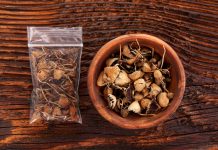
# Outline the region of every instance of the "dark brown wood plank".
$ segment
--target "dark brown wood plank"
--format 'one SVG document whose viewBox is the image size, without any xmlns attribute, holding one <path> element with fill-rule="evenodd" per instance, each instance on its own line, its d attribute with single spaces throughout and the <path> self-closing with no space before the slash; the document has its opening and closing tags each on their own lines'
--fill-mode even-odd
<svg viewBox="0 0 218 150">
<path fill-rule="evenodd" d="M 174 0 L 170 1 L 166 0 L 161 1 L 157 0 L 137 0 L 129 1 L 125 0 L 113 1 L 100 1 L 88 0 L 80 2 L 79 0 L 41 0 L 37 1 L 23 0 L 19 1 L 9 0 L 1 0 L 0 3 L 0 114 L 0 149 L 110 149 L 218 149 L 218 87 L 218 1 L 200 0 Z M 161 38 L 171 45 L 175 49 L 182 61 L 185 68 L 187 80 L 186 90 L 183 101 L 176 113 L 163 123 L 156 127 L 144 130 L 126 130 L 113 126 L 102 118 L 93 107 L 89 98 L 86 84 L 88 67 L 94 55 L 101 46 L 108 41 L 120 35 L 130 33 L 148 33 Z M 84 46 L 81 65 L 80 98 L 80 104 L 83 121 L 83 125 L 75 124 L 29 124 L 29 112 L 30 98 L 32 87 L 27 45 L 26 30 L 26 26 L 63 26 L 67 27 L 76 26 L 82 26 L 84 31 Z"/>
</svg>

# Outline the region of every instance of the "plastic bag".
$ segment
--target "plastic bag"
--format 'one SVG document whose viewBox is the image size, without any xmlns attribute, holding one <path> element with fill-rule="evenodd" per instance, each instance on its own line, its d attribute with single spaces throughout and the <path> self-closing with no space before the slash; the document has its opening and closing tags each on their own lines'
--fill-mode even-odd
<svg viewBox="0 0 218 150">
<path fill-rule="evenodd" d="M 82 28 L 80 27 L 69 28 L 49 27 L 28 27 L 28 43 L 30 59 L 31 73 L 32 74 L 33 90 L 31 100 L 30 123 L 38 121 L 50 121 L 71 122 L 75 122 L 82 123 L 82 121 L 78 103 L 79 98 L 78 93 L 78 89 L 80 74 L 80 63 L 83 44 L 82 43 Z"/>
</svg>

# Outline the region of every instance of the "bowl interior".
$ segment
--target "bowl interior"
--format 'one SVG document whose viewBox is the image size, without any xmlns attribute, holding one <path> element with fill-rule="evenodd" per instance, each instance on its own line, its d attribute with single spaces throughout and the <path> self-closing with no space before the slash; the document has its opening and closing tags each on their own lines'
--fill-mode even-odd
<svg viewBox="0 0 218 150">
<path fill-rule="evenodd" d="M 155 125 L 164 120 L 172 113 L 176 110 L 180 103 L 184 92 L 185 83 L 185 79 L 184 70 L 180 60 L 177 55 L 171 47 L 163 41 L 155 37 L 149 35 L 141 34 L 133 34 L 131 35 L 125 35 L 117 38 L 109 42 L 102 47 L 98 52 L 94 58 L 90 67 L 89 73 L 88 80 L 89 93 L 93 103 L 100 114 L 106 119 L 112 123 L 125 128 L 135 129 L 140 128 L 146 128 Z M 131 115 L 126 118 L 124 118 L 108 108 L 107 109 L 107 104 L 105 99 L 101 96 L 100 91 L 100 87 L 97 86 L 97 79 L 100 73 L 103 69 L 105 67 L 105 63 L 106 59 L 110 57 L 112 53 L 119 51 L 120 45 L 123 45 L 129 42 L 137 41 L 135 40 L 137 39 L 140 45 L 144 45 L 148 47 L 154 48 L 155 52 L 162 56 L 164 52 L 164 46 L 166 50 L 165 61 L 166 63 L 170 64 L 171 68 L 171 74 L 172 80 L 169 86 L 169 90 L 174 93 L 174 97 L 171 101 L 170 105 L 163 111 L 154 116 L 150 117 L 146 117 L 135 115 Z"/>
</svg>

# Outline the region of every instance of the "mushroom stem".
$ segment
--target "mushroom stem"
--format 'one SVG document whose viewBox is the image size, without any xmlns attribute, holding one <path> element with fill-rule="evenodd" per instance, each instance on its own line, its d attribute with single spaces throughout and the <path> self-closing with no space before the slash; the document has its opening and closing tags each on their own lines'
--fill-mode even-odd
<svg viewBox="0 0 218 150">
<path fill-rule="evenodd" d="M 164 45 L 163 44 L 164 52 L 162 58 L 160 69 L 162 69 L 164 61 L 166 50 Z"/>
</svg>

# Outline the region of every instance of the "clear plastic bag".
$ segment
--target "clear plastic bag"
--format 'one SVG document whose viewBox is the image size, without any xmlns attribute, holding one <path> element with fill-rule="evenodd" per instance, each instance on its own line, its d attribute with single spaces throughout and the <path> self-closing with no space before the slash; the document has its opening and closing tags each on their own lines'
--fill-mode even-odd
<svg viewBox="0 0 218 150">
<path fill-rule="evenodd" d="M 69 28 L 49 27 L 28 27 L 28 44 L 29 50 L 31 71 L 32 75 L 33 89 L 31 100 L 31 104 L 30 123 L 38 121 L 50 121 L 71 122 L 75 122 L 82 123 L 82 121 L 78 103 L 79 103 L 78 89 L 80 74 L 80 63 L 82 51 L 83 44 L 82 43 L 82 28 L 80 27 Z"/>
</svg>

